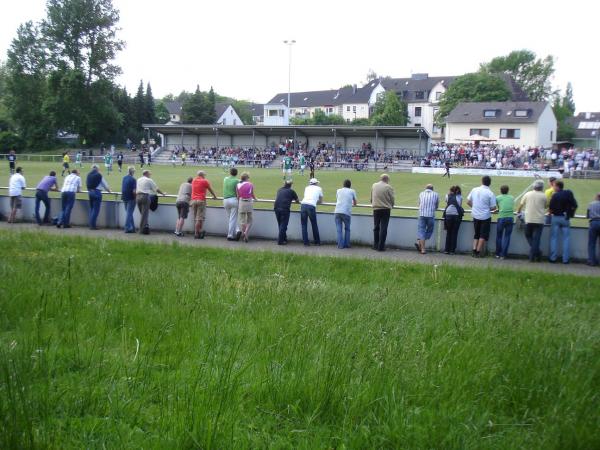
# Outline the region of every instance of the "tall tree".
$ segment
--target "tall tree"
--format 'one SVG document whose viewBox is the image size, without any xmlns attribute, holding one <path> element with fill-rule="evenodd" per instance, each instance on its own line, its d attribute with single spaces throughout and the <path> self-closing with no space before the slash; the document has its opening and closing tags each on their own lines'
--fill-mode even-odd
<svg viewBox="0 0 600 450">
<path fill-rule="evenodd" d="M 408 109 L 406 103 L 400 100 L 394 91 L 386 91 L 385 95 L 381 96 L 376 102 L 373 115 L 371 119 L 371 124 L 381 126 L 405 126 L 408 121 Z"/>
<path fill-rule="evenodd" d="M 113 7 L 112 0 L 47 0 L 47 17 L 42 23 L 44 34 L 47 41 L 52 63 L 55 67 L 63 67 L 82 72 L 85 76 L 86 84 L 90 85 L 94 80 L 106 79 L 111 80 L 120 73 L 120 68 L 113 63 L 116 53 L 123 48 L 124 43 L 116 37 L 119 11 Z"/>
<path fill-rule="evenodd" d="M 212 85 L 206 97 L 206 113 L 205 124 L 214 124 L 217 119 L 215 110 L 216 102 L 215 94 Z"/>
<path fill-rule="evenodd" d="M 144 85 L 143 80 L 140 80 L 136 94 L 132 101 L 133 112 L 135 119 L 135 125 L 141 128 L 142 124 L 145 122 L 146 118 Z"/>
<path fill-rule="evenodd" d="M 439 126 L 443 126 L 446 118 L 451 111 L 455 108 L 458 103 L 465 102 L 506 101 L 511 98 L 511 93 L 504 80 L 498 76 L 484 72 L 478 72 L 476 73 L 468 74 L 457 77 L 442 96 L 439 105 L 439 111 L 435 118 L 436 122 Z"/>
<path fill-rule="evenodd" d="M 6 90 L 6 104 L 10 112 L 12 122 L 28 148 L 36 149 L 45 147 L 50 139 L 50 127 L 48 119 L 42 110 L 45 99 L 47 86 L 46 78 L 48 67 L 45 43 L 39 26 L 30 21 L 20 25 L 8 51 Z"/>
<path fill-rule="evenodd" d="M 575 137 L 575 129 L 569 120 L 573 117 L 575 110 L 575 106 L 573 98 L 572 86 L 570 82 L 568 82 L 565 94 L 562 99 L 559 92 L 555 93 L 553 103 L 553 111 L 557 121 L 557 141 L 568 141 Z"/>
<path fill-rule="evenodd" d="M 206 124 L 207 116 L 207 104 L 204 95 L 200 90 L 198 85 L 194 93 L 184 101 L 182 108 L 182 119 L 184 123 Z"/>
<path fill-rule="evenodd" d="M 144 107 L 145 117 L 144 119 L 146 123 L 156 123 L 156 117 L 155 104 L 150 83 L 147 83 L 146 90 L 144 98 Z"/>
<path fill-rule="evenodd" d="M 573 90 L 571 82 L 568 82 L 566 88 L 565 94 L 562 100 L 562 106 L 571 113 L 572 116 L 575 112 L 576 108 L 573 97 Z"/>
<path fill-rule="evenodd" d="M 505 56 L 500 56 L 492 59 L 490 62 L 481 64 L 480 70 L 492 74 L 498 74 L 503 73 L 511 75 L 527 94 L 531 101 L 541 101 L 550 99 L 553 93 L 551 82 L 552 77 L 554 73 L 554 59 L 550 54 L 544 58 L 537 58 L 535 53 L 529 50 L 515 50 Z"/>
</svg>

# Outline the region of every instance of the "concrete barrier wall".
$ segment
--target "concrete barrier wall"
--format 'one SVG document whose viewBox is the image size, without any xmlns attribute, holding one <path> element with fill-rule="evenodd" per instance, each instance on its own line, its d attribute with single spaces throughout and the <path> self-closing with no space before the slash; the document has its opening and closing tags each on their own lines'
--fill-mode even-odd
<svg viewBox="0 0 600 450">
<path fill-rule="evenodd" d="M 387 244 L 391 247 L 412 249 L 416 240 L 417 218 L 392 217 L 389 223 Z M 276 240 L 278 232 L 275 216 L 271 209 L 255 209 L 251 236 Z M 125 221 L 125 211 L 122 203 L 117 201 L 103 201 L 97 225 L 104 228 L 122 228 Z M 373 216 L 356 214 L 352 217 L 351 232 L 353 244 L 372 245 L 373 233 Z M 151 230 L 173 231 L 177 215 L 175 204 L 160 204 L 156 211 L 150 213 L 149 222 Z M 210 234 L 225 236 L 226 230 L 226 219 L 223 207 L 208 207 L 204 229 Z M 570 254 L 572 259 L 587 260 L 587 228 L 571 227 Z M 336 239 L 336 231 L 333 213 L 319 212 L 318 222 L 322 243 L 334 243 Z M 461 226 L 458 239 L 457 252 L 470 253 L 472 246 L 473 226 L 471 221 L 464 221 Z M 509 253 L 513 255 L 527 256 L 529 249 L 523 230 L 514 227 Z M 71 223 L 78 226 L 87 226 L 89 206 L 87 200 L 77 200 L 72 212 Z M 437 220 L 434 235 L 428 243 L 429 250 L 443 250 L 445 242 L 445 233 L 442 220 Z M 293 240 L 301 240 L 300 212 L 292 212 L 288 230 L 288 239 Z M 24 197 L 22 210 L 20 216 L 24 221 L 34 221 L 34 198 Z M 543 232 L 541 246 L 544 256 L 548 256 L 550 229 L 547 225 Z M 5 218 L 10 212 L 9 197 L 3 194 L 0 198 L 0 212 Z M 51 199 L 51 216 L 57 216 L 61 209 L 61 199 Z M 495 223 L 493 223 L 490 237 L 489 248 L 491 252 L 495 249 Z M 193 221 L 191 217 L 186 220 L 184 231 L 193 232 Z M 134 216 L 136 225 L 140 222 L 137 209 Z M 309 223 L 309 236 L 313 237 Z M 266 208 L 271 205 L 261 204 Z M 41 204 L 41 212 L 45 208 Z"/>
</svg>

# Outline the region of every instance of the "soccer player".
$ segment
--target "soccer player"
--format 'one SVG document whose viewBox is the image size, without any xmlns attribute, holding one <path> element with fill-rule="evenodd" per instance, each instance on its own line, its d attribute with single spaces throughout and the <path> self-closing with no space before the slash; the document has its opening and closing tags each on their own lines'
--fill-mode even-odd
<svg viewBox="0 0 600 450">
<path fill-rule="evenodd" d="M 113 158 L 111 153 L 109 152 L 104 155 L 104 159 L 105 167 L 107 171 L 107 175 L 108 175 L 112 172 Z"/>
<path fill-rule="evenodd" d="M 177 166 L 176 165 L 177 159 L 177 157 L 174 151 L 171 154 L 171 162 L 173 167 Z"/>
<path fill-rule="evenodd" d="M 60 175 L 64 177 L 65 170 L 68 176 L 69 173 L 69 169 L 70 157 L 68 153 L 69 152 L 64 152 L 63 155 L 63 163 L 62 165 L 63 169 Z"/>
<path fill-rule="evenodd" d="M 283 163 L 283 180 L 285 181 L 292 178 L 291 177 L 293 160 L 290 155 L 286 155 L 284 158 Z"/>
<path fill-rule="evenodd" d="M 301 153 L 299 157 L 300 175 L 304 175 L 305 166 L 306 166 L 305 156 Z"/>
<path fill-rule="evenodd" d="M 82 168 L 82 155 L 81 151 L 78 151 L 76 155 L 76 165 L 80 168 Z"/>
<path fill-rule="evenodd" d="M 124 158 L 123 152 L 121 150 L 117 156 L 117 161 L 119 172 L 122 172 L 122 166 Z"/>
<path fill-rule="evenodd" d="M 13 149 L 12 149 L 9 154 L 7 158 L 9 163 L 9 171 L 12 176 L 15 172 L 16 156 L 15 150 Z"/>
</svg>

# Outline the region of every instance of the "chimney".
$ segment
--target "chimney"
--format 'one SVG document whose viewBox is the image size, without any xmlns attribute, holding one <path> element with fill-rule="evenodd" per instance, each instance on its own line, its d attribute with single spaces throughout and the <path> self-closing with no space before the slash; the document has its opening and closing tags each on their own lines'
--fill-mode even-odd
<svg viewBox="0 0 600 450">
<path fill-rule="evenodd" d="M 356 94 L 357 90 L 357 85 L 355 84 L 353 84 L 352 89 L 353 94 Z"/>
<path fill-rule="evenodd" d="M 586 112 L 585 114 L 585 118 L 586 120 L 590 120 L 592 116 L 591 112 Z"/>
</svg>

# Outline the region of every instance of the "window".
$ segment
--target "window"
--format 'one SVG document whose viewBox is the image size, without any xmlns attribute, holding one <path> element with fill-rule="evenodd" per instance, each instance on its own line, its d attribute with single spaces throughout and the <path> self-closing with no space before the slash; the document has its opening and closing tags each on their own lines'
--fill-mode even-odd
<svg viewBox="0 0 600 450">
<path fill-rule="evenodd" d="M 520 139 L 520 129 L 500 129 L 500 138 L 503 139 Z"/>
<path fill-rule="evenodd" d="M 269 110 L 268 111 L 268 116 L 272 117 L 280 115 L 278 114 L 279 110 L 275 109 L 271 109 Z"/>
<path fill-rule="evenodd" d="M 286 112 L 282 109 L 280 110 L 279 111 L 279 115 L 280 117 L 284 117 L 285 113 Z"/>
<path fill-rule="evenodd" d="M 421 123 L 415 123 L 414 126 L 417 127 L 421 127 Z"/>
<path fill-rule="evenodd" d="M 415 107 L 414 113 L 415 117 L 421 117 L 422 113 L 422 107 Z"/>
<path fill-rule="evenodd" d="M 434 134 L 438 134 L 441 133 L 441 128 L 434 124 L 432 130 Z"/>
<path fill-rule="evenodd" d="M 443 92 L 436 91 L 435 94 L 435 100 L 438 101 L 441 99 L 442 93 Z"/>
<path fill-rule="evenodd" d="M 226 125 L 226 118 L 223 118 L 222 123 L 222 125 Z"/>
<path fill-rule="evenodd" d="M 415 99 L 419 99 L 421 100 L 425 98 L 425 92 L 423 91 L 415 91 Z"/>
<path fill-rule="evenodd" d="M 492 109 L 494 110 L 484 110 L 484 117 L 489 118 L 493 118 L 498 117 L 499 113 L 499 110 Z"/>
<path fill-rule="evenodd" d="M 402 98 L 406 99 L 407 97 L 408 99 L 408 92 L 407 90 L 403 90 L 402 93 Z"/>
<path fill-rule="evenodd" d="M 349 104 L 346 108 L 346 111 L 349 112 L 350 110 L 350 108 Z"/>
<path fill-rule="evenodd" d="M 176 115 L 174 114 L 172 114 L 171 117 L 172 119 L 176 119 Z"/>
<path fill-rule="evenodd" d="M 527 110 L 515 110 L 514 112 L 514 116 L 516 117 L 525 118 L 529 116 L 529 111 Z"/>
<path fill-rule="evenodd" d="M 477 135 L 483 136 L 484 137 L 489 138 L 490 134 L 490 130 L 488 129 L 470 129 L 470 136 Z"/>
<path fill-rule="evenodd" d="M 237 125 L 237 119 L 233 119 L 233 124 L 234 126 Z"/>
<path fill-rule="evenodd" d="M 553 142 L 553 131 L 550 131 L 550 141 Z"/>
<path fill-rule="evenodd" d="M 355 111 L 356 113 L 356 105 L 353 105 L 352 109 L 354 113 Z"/>
</svg>

